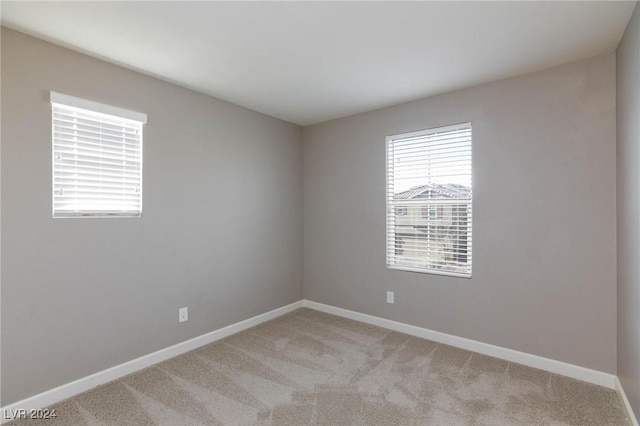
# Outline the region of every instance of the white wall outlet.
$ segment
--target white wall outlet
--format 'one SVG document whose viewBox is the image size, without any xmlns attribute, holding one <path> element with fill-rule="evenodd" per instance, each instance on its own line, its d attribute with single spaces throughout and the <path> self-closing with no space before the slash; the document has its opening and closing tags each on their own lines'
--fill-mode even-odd
<svg viewBox="0 0 640 426">
<path fill-rule="evenodd" d="M 390 291 L 387 291 L 387 303 L 392 304 L 394 304 L 394 292 Z"/>
<path fill-rule="evenodd" d="M 188 320 L 188 307 L 184 307 L 179 309 L 179 322 L 184 322 Z"/>
</svg>

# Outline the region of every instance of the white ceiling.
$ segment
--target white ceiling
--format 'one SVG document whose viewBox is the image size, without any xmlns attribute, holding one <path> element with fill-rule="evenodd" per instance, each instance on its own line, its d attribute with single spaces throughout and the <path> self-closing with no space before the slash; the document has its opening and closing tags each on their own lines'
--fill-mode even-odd
<svg viewBox="0 0 640 426">
<path fill-rule="evenodd" d="M 563 2 L 138 2 L 16 2 L 2 1 L 2 24 L 23 32 L 300 125 L 307 125 L 545 68 L 615 50 L 636 2 L 597 1 Z"/>
</svg>

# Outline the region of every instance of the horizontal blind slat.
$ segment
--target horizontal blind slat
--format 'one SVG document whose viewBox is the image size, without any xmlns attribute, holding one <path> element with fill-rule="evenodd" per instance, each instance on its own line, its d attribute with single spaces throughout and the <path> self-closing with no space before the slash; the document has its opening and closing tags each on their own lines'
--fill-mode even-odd
<svg viewBox="0 0 640 426">
<path fill-rule="evenodd" d="M 77 135 L 72 135 L 67 133 L 54 131 L 55 139 L 55 143 L 58 145 L 70 145 L 91 146 L 123 149 L 134 152 L 139 152 L 140 150 L 139 140 L 135 139 L 122 138 L 118 140 L 113 141 L 105 139 L 85 137 L 83 138 L 78 138 Z"/>
<path fill-rule="evenodd" d="M 79 108 L 71 107 L 60 104 L 52 104 L 52 111 L 55 116 L 66 116 L 75 120 L 81 121 L 99 122 L 103 124 L 133 127 L 138 127 L 146 123 L 146 121 L 136 120 L 122 117 Z"/>
<path fill-rule="evenodd" d="M 58 139 L 63 139 L 85 141 L 89 142 L 93 141 L 101 143 L 109 142 L 122 143 L 137 146 L 138 139 L 138 135 L 129 135 L 121 133 L 110 134 L 106 132 L 90 132 L 79 129 L 68 128 L 57 125 L 54 128 L 54 133 Z"/>
<path fill-rule="evenodd" d="M 63 155 L 66 153 L 60 153 L 62 158 L 56 158 L 56 163 L 60 163 L 61 165 L 68 164 L 80 163 L 90 165 L 88 164 L 93 164 L 105 166 L 118 166 L 123 167 L 127 165 L 137 165 L 141 164 L 139 160 L 127 159 L 118 160 L 113 158 L 107 158 L 99 156 L 91 155 L 90 153 L 82 154 L 75 154 L 73 158 L 67 158 Z"/>
</svg>

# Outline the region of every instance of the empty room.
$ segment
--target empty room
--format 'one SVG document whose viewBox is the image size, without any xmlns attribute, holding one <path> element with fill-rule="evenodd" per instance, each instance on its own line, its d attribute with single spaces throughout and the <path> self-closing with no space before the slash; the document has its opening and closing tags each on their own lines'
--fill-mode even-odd
<svg viewBox="0 0 640 426">
<path fill-rule="evenodd" d="M 0 423 L 10 425 L 595 425 L 637 425 L 640 414 L 640 8 L 637 1 L 194 2 L 4 1 L 0 2 Z"/>
</svg>

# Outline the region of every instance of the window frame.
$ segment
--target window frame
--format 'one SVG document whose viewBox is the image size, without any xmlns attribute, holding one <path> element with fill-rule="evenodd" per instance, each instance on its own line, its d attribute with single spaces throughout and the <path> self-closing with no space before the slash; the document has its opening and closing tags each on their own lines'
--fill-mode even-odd
<svg viewBox="0 0 640 426">
<path fill-rule="evenodd" d="M 147 115 L 142 113 L 60 93 L 52 91 L 50 92 L 51 114 L 51 176 L 52 201 L 51 199 L 52 218 L 57 219 L 84 218 L 138 218 L 142 216 L 143 204 L 143 156 L 144 126 L 147 122 Z M 79 209 L 73 211 L 56 209 L 56 170 L 61 171 L 56 166 L 56 121 L 54 117 L 57 107 L 61 107 L 67 110 L 75 110 L 95 117 L 96 122 L 100 120 L 100 116 L 128 122 L 135 122 L 139 127 L 139 203 L 139 208 L 133 211 L 100 209 L 95 210 Z M 95 156 L 101 159 L 103 157 Z"/>
<path fill-rule="evenodd" d="M 426 128 L 421 130 L 398 133 L 386 136 L 385 143 L 385 201 L 386 205 L 385 220 L 385 244 L 386 248 L 385 255 L 387 269 L 392 270 L 471 279 L 472 275 L 472 264 L 473 194 L 473 131 L 471 122 L 464 122 L 456 124 Z M 392 172 L 389 164 L 391 144 L 398 140 L 424 136 L 464 127 L 468 127 L 470 134 L 470 142 L 469 153 L 471 185 L 469 198 L 461 199 L 465 201 L 458 204 L 466 204 L 468 212 L 467 218 L 467 250 L 465 254 L 468 258 L 469 271 L 464 273 L 452 271 L 444 271 L 431 268 L 427 268 L 391 263 L 390 255 L 391 251 L 395 253 L 393 257 L 398 256 L 399 249 L 396 243 L 399 237 L 394 228 L 392 239 L 390 236 L 390 215 L 395 214 L 395 206 L 390 197 Z M 429 217 L 430 220 L 441 218 L 438 214 L 440 210 L 436 210 L 436 217 Z M 442 205 L 435 204 L 433 207 L 443 209 Z M 424 219 L 423 215 L 419 212 L 420 219 Z M 451 202 L 453 207 L 456 203 Z M 393 224 L 395 228 L 395 218 Z"/>
</svg>

